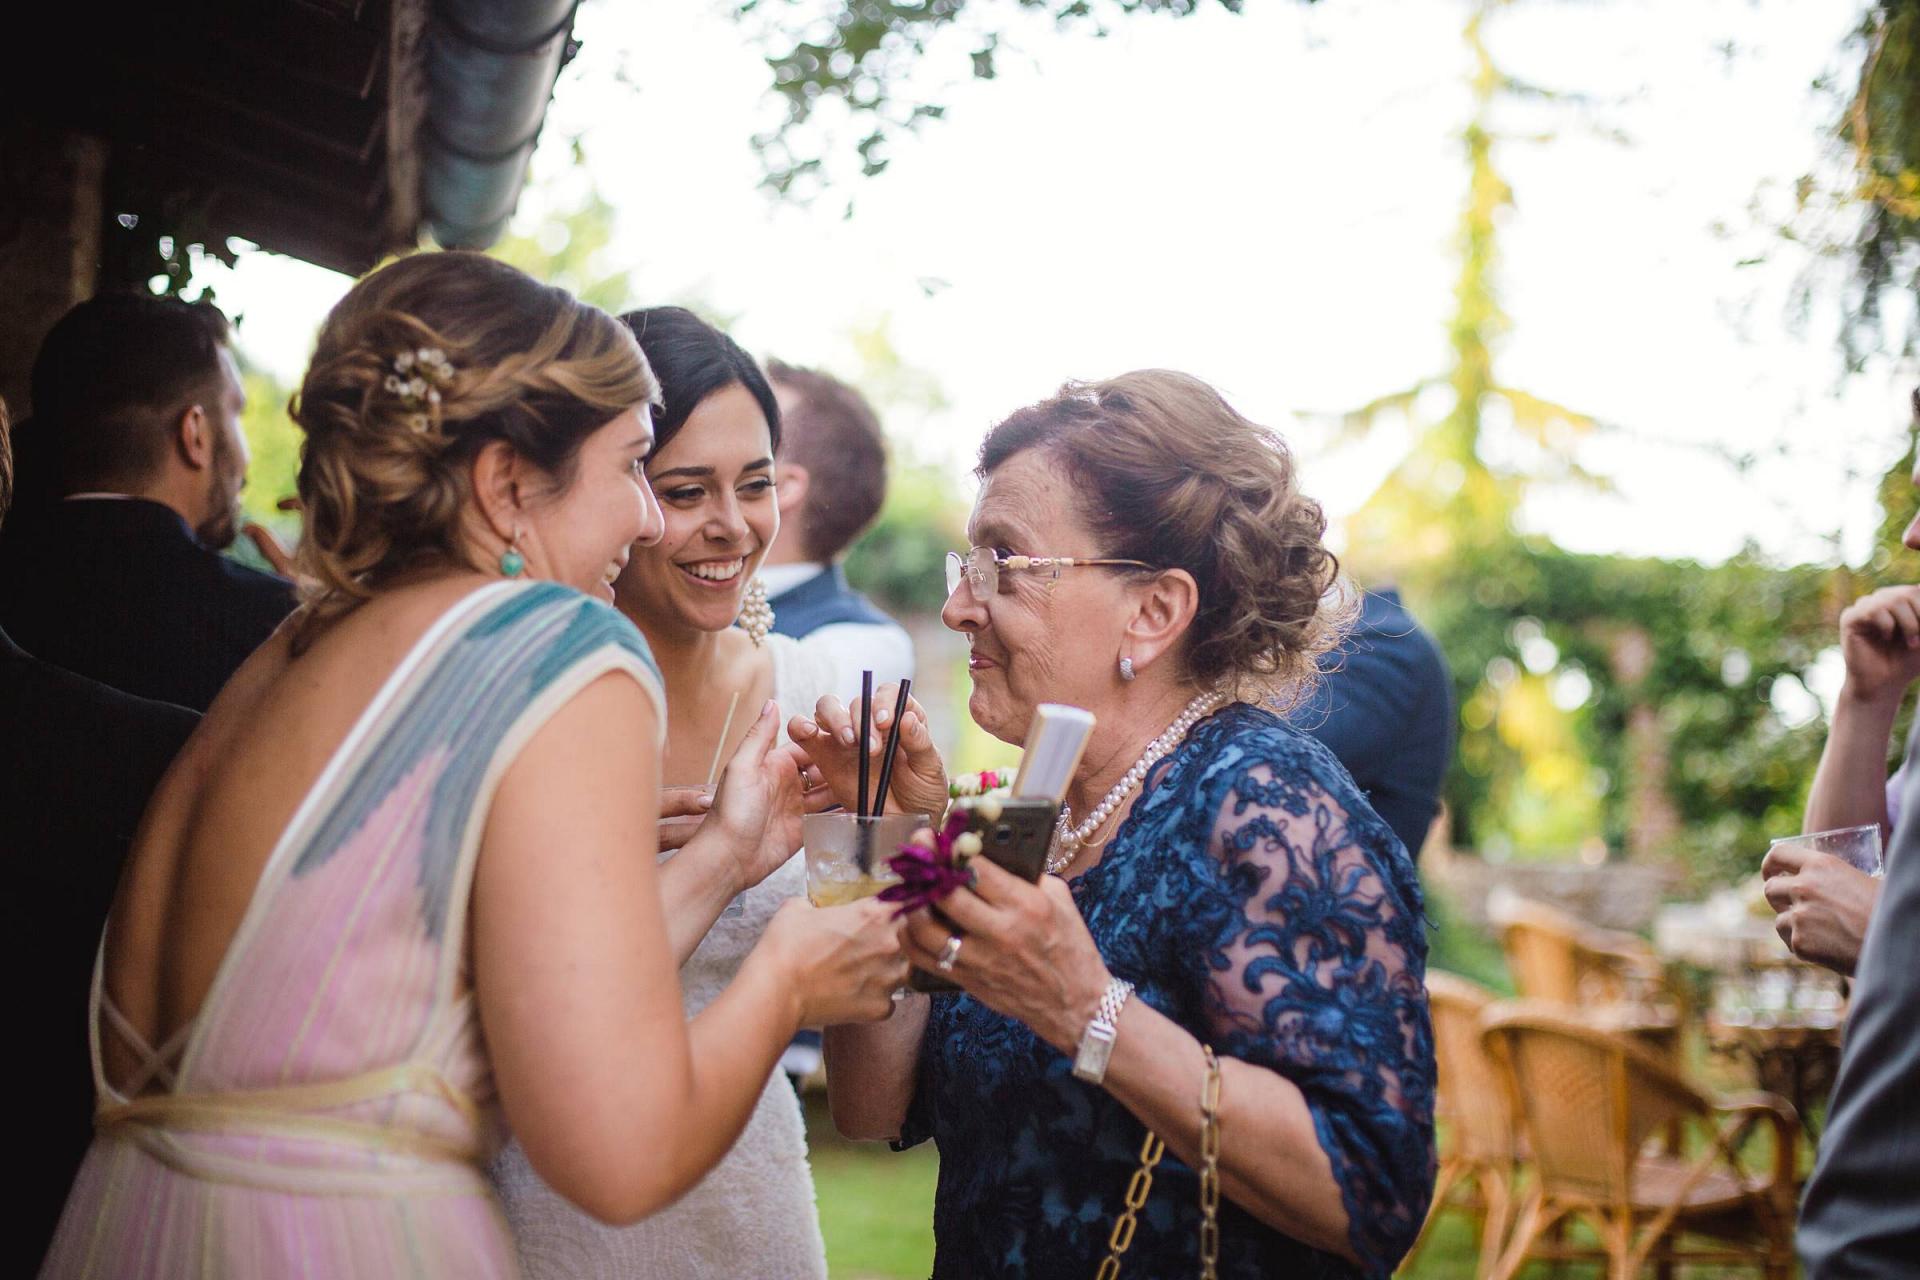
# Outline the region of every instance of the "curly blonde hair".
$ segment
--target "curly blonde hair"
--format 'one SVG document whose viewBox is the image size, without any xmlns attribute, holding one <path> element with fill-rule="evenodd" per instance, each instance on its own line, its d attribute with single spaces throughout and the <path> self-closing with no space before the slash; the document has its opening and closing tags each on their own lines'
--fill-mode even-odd
<svg viewBox="0 0 1920 1280">
<path fill-rule="evenodd" d="M 571 485 L 580 445 L 600 427 L 628 410 L 660 402 L 659 386 L 630 332 L 611 316 L 496 260 L 465 251 L 418 253 L 363 277 L 330 313 L 290 412 L 305 433 L 298 484 L 306 525 L 295 559 L 306 611 L 301 637 L 359 604 L 404 570 L 461 562 L 461 516 L 470 500 L 471 462 L 486 444 L 502 440 L 552 478 L 555 495 Z M 418 363 L 422 352 L 435 356 L 428 371 Z"/>
<path fill-rule="evenodd" d="M 984 478 L 1017 453 L 1036 448 L 1058 462 L 1075 483 L 1080 514 L 1101 541 L 1098 555 L 1141 561 L 1159 571 L 1176 568 L 1189 572 L 1198 586 L 1198 604 L 1184 653 L 1189 674 L 1198 684 L 1226 686 L 1234 695 L 1288 708 L 1314 687 L 1320 657 L 1337 645 L 1350 626 L 1355 604 L 1343 582 L 1337 558 L 1322 540 L 1328 523 L 1320 505 L 1300 491 L 1293 454 L 1280 435 L 1243 417 L 1211 386 L 1192 376 L 1168 370 L 1140 370 L 1102 381 L 1066 383 L 1053 397 L 1017 411 L 991 431 L 982 445 L 977 473 Z"/>
</svg>

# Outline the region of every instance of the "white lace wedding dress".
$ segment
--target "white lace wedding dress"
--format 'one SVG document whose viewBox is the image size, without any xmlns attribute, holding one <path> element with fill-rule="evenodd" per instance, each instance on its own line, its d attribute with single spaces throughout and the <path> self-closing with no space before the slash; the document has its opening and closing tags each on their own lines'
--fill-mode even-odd
<svg viewBox="0 0 1920 1280">
<path fill-rule="evenodd" d="M 825 1280 L 826 1267 L 799 1103 L 786 1077 L 774 1070 L 741 1137 L 720 1164 L 680 1201 L 635 1226 L 616 1228 L 600 1224 L 549 1189 L 531 1167 L 517 1142 L 508 1143 L 490 1171 L 507 1213 L 527 1280 Z M 725 911 L 679 973 L 688 1016 L 710 1004 L 731 979 L 781 903 L 805 892 L 804 858 L 798 854 Z M 783 719 L 811 711 L 819 697 L 831 691 L 832 664 L 785 636 L 767 637 L 774 666 L 774 695 Z"/>
</svg>

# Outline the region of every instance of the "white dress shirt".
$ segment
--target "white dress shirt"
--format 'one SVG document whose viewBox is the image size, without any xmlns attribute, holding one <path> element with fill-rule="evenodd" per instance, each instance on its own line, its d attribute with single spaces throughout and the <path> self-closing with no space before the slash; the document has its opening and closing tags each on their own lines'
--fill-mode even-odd
<svg viewBox="0 0 1920 1280">
<path fill-rule="evenodd" d="M 897 624 L 837 623 L 820 627 L 800 639 L 805 648 L 825 655 L 832 665 L 834 693 L 847 703 L 859 694 L 862 671 L 873 670 L 876 687 L 913 676 L 915 669 L 914 649 L 908 633 Z M 828 570 L 831 566 L 814 561 L 762 567 L 758 575 L 772 598 Z"/>
</svg>

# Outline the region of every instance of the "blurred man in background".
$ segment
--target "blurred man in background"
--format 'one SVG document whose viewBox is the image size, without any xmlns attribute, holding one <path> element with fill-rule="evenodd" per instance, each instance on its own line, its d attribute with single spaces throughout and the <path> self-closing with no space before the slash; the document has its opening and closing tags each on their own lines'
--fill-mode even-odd
<svg viewBox="0 0 1920 1280">
<path fill-rule="evenodd" d="M 33 479 L 45 498 L 0 540 L 0 624 L 34 656 L 124 691 L 204 711 L 237 667 L 295 606 L 290 582 L 237 564 L 219 553 L 236 539 L 248 454 L 240 423 L 245 397 L 224 317 L 213 307 L 139 295 L 104 295 L 76 305 L 44 339 L 32 373 L 36 464 L 51 472 Z"/>
<path fill-rule="evenodd" d="M 1299 728 L 1323 742 L 1345 766 L 1378 812 L 1416 860 L 1437 812 L 1454 742 L 1454 713 L 1451 678 L 1438 645 L 1403 606 L 1396 591 L 1385 589 L 1363 593 L 1360 616 L 1346 641 L 1322 661 L 1324 681 L 1294 718 Z"/>
<path fill-rule="evenodd" d="M 766 367 L 782 413 L 782 443 L 776 469 L 782 528 L 760 571 L 775 615 L 772 630 L 807 642 L 834 657 L 837 688 L 858 692 L 862 670 L 874 671 L 876 685 L 913 675 L 915 654 L 906 630 L 849 586 L 840 564 L 848 549 L 879 515 L 888 489 L 885 441 L 876 414 L 859 391 L 828 375 L 769 360 Z"/>
<path fill-rule="evenodd" d="M 33 1275 L 52 1236 L 72 1179 L 91 1138 L 94 1103 L 88 1032 L 88 993 L 94 955 L 132 836 L 155 785 L 199 719 L 186 709 L 133 697 L 30 657 L 0 628 L 0 855 L 8 878 L 0 909 L 5 971 L 15 975 L 9 1018 L 15 1048 L 9 1065 L 13 1087 L 34 1105 L 19 1108 L 11 1129 L 20 1168 L 31 1171 L 14 1192 L 14 1223 L 0 1238 L 0 1274 Z M 13 489 L 7 411 L 0 402 L 0 526 L 4 526 Z"/>
</svg>

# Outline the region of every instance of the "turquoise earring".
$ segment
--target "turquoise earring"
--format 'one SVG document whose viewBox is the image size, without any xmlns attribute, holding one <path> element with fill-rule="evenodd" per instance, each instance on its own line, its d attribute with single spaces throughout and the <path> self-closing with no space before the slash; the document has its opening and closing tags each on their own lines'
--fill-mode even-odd
<svg viewBox="0 0 1920 1280">
<path fill-rule="evenodd" d="M 515 578 L 521 575 L 525 568 L 525 560 L 517 545 L 521 534 L 516 530 L 513 541 L 500 557 L 500 570 L 506 578 Z"/>
</svg>

